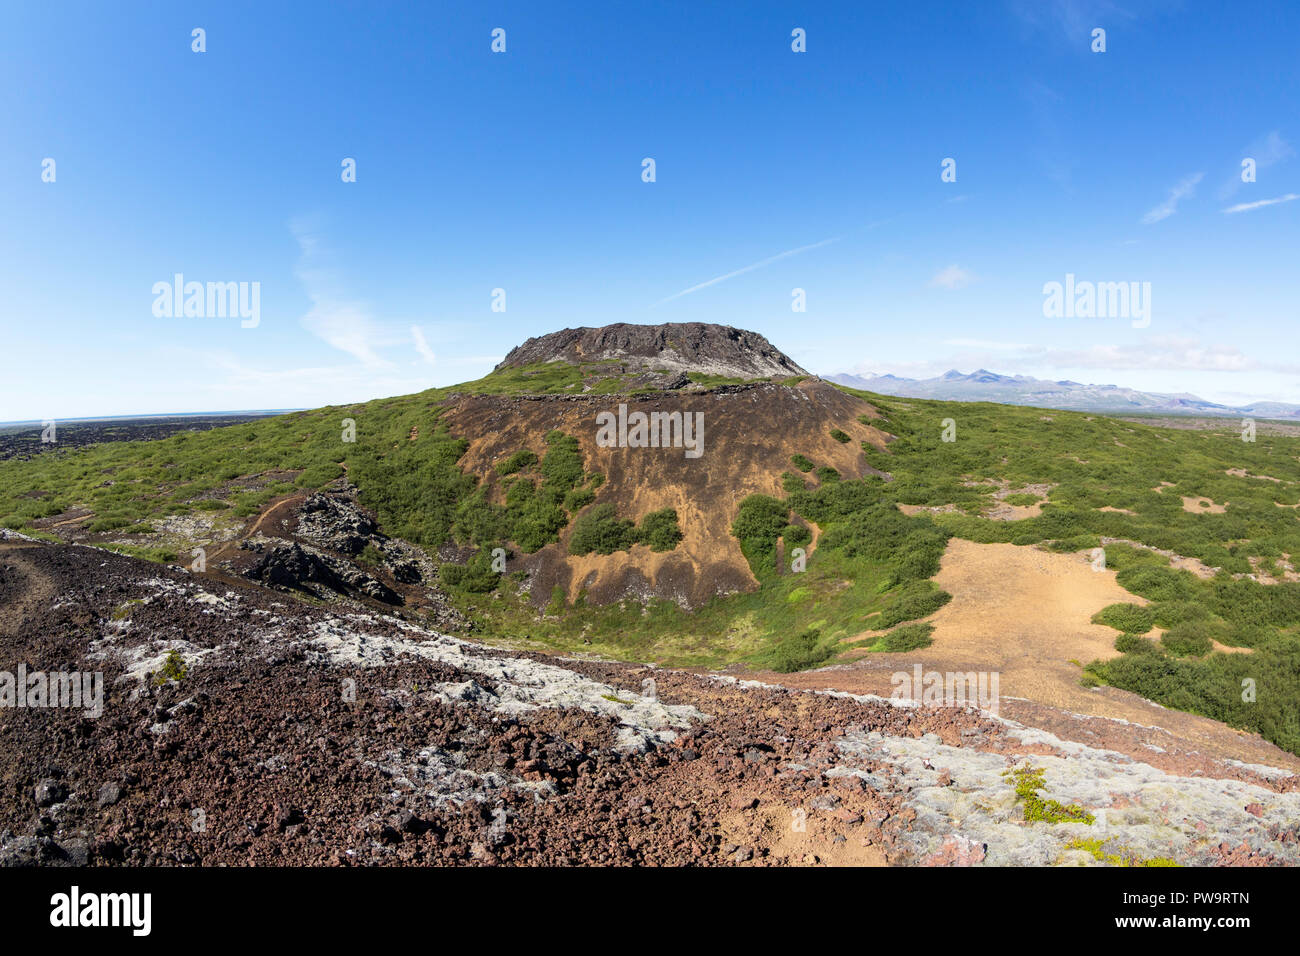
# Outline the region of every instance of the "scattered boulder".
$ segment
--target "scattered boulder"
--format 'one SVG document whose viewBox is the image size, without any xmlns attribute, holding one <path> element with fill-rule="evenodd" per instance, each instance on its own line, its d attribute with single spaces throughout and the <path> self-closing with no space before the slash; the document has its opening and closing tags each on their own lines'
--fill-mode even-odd
<svg viewBox="0 0 1300 956">
<path fill-rule="evenodd" d="M 298 509 L 297 535 L 319 546 L 351 555 L 359 554 L 378 529 L 376 523 L 350 498 L 319 492 L 309 496 Z"/>
<path fill-rule="evenodd" d="M 399 605 L 403 603 L 401 596 L 377 579 L 343 561 L 296 542 L 284 542 L 269 548 L 254 565 L 245 572 L 246 576 L 263 583 L 276 587 L 319 593 L 319 587 L 348 596 L 365 596 L 388 604 Z"/>
<path fill-rule="evenodd" d="M 48 807 L 64 801 L 68 795 L 67 787 L 62 783 L 52 778 L 44 778 L 35 786 L 35 800 L 38 807 Z"/>
</svg>

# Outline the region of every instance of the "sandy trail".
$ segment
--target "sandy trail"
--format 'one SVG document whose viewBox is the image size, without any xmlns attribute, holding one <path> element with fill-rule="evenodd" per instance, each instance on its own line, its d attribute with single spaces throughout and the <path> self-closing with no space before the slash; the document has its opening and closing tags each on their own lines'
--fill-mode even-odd
<svg viewBox="0 0 1300 956">
<path fill-rule="evenodd" d="M 233 540 L 226 542 L 207 559 L 209 563 L 213 563 L 231 550 L 238 546 L 239 541 L 246 539 L 259 532 L 267 520 L 288 506 L 296 504 L 302 501 L 308 496 L 304 493 L 299 493 L 274 502 L 264 510 L 247 532 Z"/>
<path fill-rule="evenodd" d="M 30 618 L 37 616 L 53 602 L 55 594 L 54 586 L 49 576 L 34 565 L 29 554 L 38 548 L 36 544 L 0 542 L 0 567 L 7 566 L 15 572 L 20 580 L 8 585 L 0 581 L 0 593 L 4 598 L 0 603 L 0 635 L 20 636 L 24 625 Z"/>
<path fill-rule="evenodd" d="M 954 596 L 949 604 L 928 619 L 935 627 L 931 647 L 904 654 L 869 653 L 849 664 L 796 674 L 764 674 L 758 678 L 805 689 L 832 689 L 888 696 L 892 690 L 891 675 L 920 663 L 927 670 L 943 672 L 998 672 L 1003 716 L 1032 715 L 1036 725 L 1095 746 L 1099 722 L 1080 719 L 1088 716 L 1108 719 L 1107 746 L 1130 753 L 1149 739 L 1164 748 L 1300 770 L 1300 760 L 1256 736 L 1238 731 L 1210 719 L 1166 709 L 1133 694 L 1110 687 L 1090 689 L 1079 686 L 1082 663 L 1119 656 L 1114 649 L 1115 629 L 1089 622 L 1094 613 L 1113 602 L 1148 603 L 1117 584 L 1113 570 L 1093 571 L 1087 554 L 1057 554 L 1012 544 L 981 544 L 952 538 L 935 582 Z M 1162 729 L 1155 737 L 1145 737 L 1115 720 Z"/>
</svg>

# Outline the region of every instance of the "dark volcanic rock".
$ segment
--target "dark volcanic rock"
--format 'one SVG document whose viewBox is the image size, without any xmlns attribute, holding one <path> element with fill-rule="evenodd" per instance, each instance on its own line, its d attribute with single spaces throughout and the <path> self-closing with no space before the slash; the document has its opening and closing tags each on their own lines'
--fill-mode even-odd
<svg viewBox="0 0 1300 956">
<path fill-rule="evenodd" d="M 308 497 L 299 508 L 296 536 L 316 546 L 352 557 L 359 556 L 369 544 L 382 554 L 384 567 L 399 583 L 416 584 L 423 580 L 424 575 L 414 547 L 390 539 L 379 531 L 377 521 L 361 508 L 355 499 L 356 489 L 350 486 L 342 492 L 318 492 Z"/>
<path fill-rule="evenodd" d="M 308 497 L 299 508 L 297 535 L 318 545 L 352 555 L 359 554 L 377 530 L 377 524 L 350 499 L 323 493 L 317 493 Z"/>
<path fill-rule="evenodd" d="M 362 595 L 390 604 L 402 604 L 402 597 L 380 581 L 342 561 L 295 542 L 287 542 L 268 549 L 246 573 L 248 577 L 273 586 L 317 592 L 311 585 L 317 585 L 337 593 L 351 596 Z"/>
<path fill-rule="evenodd" d="M 62 801 L 67 798 L 67 788 L 60 782 L 50 778 L 40 780 L 35 789 L 35 798 L 37 806 L 46 807 Z"/>
<path fill-rule="evenodd" d="M 671 323 L 656 325 L 618 323 L 597 328 L 566 329 L 528 340 L 511 351 L 496 369 L 562 360 L 574 364 L 614 359 L 632 366 L 640 366 L 672 372 L 696 371 L 710 374 L 744 378 L 788 377 L 808 373 L 760 334 L 727 326 L 703 323 Z M 672 389 L 679 386 L 666 384 L 660 387 Z"/>
</svg>

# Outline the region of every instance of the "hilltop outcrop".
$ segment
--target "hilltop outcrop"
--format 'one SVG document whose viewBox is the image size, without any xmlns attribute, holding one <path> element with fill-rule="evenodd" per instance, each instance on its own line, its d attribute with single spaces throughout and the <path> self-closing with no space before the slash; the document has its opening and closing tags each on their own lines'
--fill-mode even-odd
<svg viewBox="0 0 1300 956">
<path fill-rule="evenodd" d="M 617 360 L 629 365 L 673 372 L 692 372 L 738 378 L 788 377 L 809 374 L 760 334 L 728 326 L 705 323 L 670 323 L 651 325 L 617 323 L 605 326 L 572 328 L 529 339 L 509 353 L 496 369 L 560 361 L 572 364 Z"/>
</svg>

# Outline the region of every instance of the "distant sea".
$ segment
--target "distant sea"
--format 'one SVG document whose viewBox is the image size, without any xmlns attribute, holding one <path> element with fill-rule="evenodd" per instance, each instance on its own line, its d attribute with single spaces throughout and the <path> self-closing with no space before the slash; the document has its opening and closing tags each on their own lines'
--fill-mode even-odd
<svg viewBox="0 0 1300 956">
<path fill-rule="evenodd" d="M 272 416 L 307 410 L 299 408 L 265 409 L 164 413 L 135 415 L 113 415 L 55 419 L 59 423 L 73 423 L 156 420 L 163 419 L 227 417 L 236 416 Z M 0 421 L 0 426 L 42 425 L 43 420 L 16 420 L 14 421 Z"/>
</svg>

